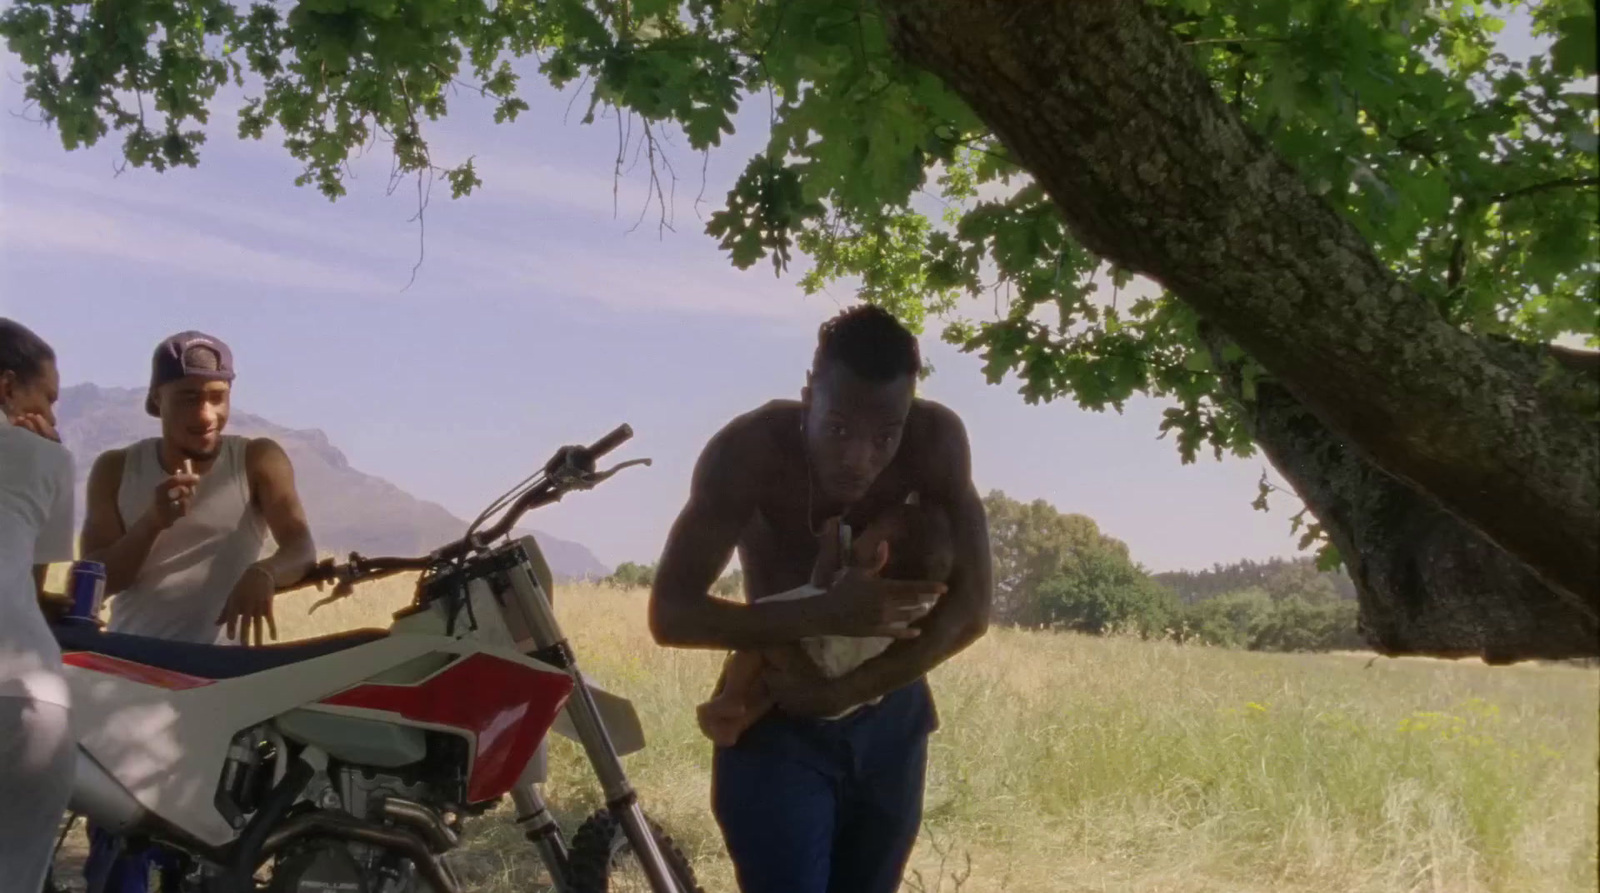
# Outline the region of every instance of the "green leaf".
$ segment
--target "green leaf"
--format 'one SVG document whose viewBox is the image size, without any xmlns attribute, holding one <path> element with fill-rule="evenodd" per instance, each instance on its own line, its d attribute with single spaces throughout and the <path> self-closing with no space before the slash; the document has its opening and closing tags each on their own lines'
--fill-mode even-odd
<svg viewBox="0 0 1600 893">
<path fill-rule="evenodd" d="M 1586 14 L 1572 15 L 1561 19 L 1557 27 L 1557 38 L 1551 50 L 1552 65 L 1557 72 L 1572 79 L 1596 74 L 1596 18 L 1592 4 Z"/>
<path fill-rule="evenodd" d="M 241 139 L 279 130 L 297 182 L 334 199 L 344 195 L 346 162 L 383 134 L 399 171 L 432 169 L 433 120 L 487 105 L 495 122 L 527 125 L 526 73 L 558 89 L 589 83 L 588 124 L 602 108 L 649 123 L 673 165 L 688 151 L 758 146 L 704 229 L 740 269 L 767 260 L 782 274 L 798 251 L 811 260 L 798 284 L 809 291 L 844 282 L 917 328 L 942 325 L 944 338 L 981 357 L 990 381 L 1014 376 L 1026 400 L 1104 409 L 1141 392 L 1174 404 L 1160 424 L 1187 463 L 1201 450 L 1249 452 L 1250 429 L 1211 364 L 1191 310 L 1171 296 L 1131 298 L 1131 270 L 1111 268 L 1111 295 L 1084 285 L 1105 262 L 1074 239 L 1049 197 L 956 92 L 895 54 L 876 7 L 849 0 L 630 0 L 625 6 L 588 0 L 477 2 L 342 0 L 236 4 L 215 0 L 97 4 L 17 0 L 0 12 L 0 35 L 15 58 L 23 95 L 72 151 L 116 134 L 127 163 L 159 170 L 198 163 L 207 147 L 200 132 L 223 84 L 237 82 L 247 101 L 237 115 Z M 1204 0 L 1162 0 L 1157 5 L 1213 87 L 1310 188 L 1365 237 L 1379 262 L 1432 298 L 1449 320 L 1473 330 L 1544 342 L 1568 332 L 1595 344 L 1600 245 L 1592 185 L 1596 175 L 1596 132 L 1594 4 L 1572 0 L 1537 4 Z M 1526 9 L 1538 38 L 1526 63 L 1499 56 L 1496 32 L 1511 9 Z M 1254 398 L 1259 364 L 1228 349 L 1246 403 Z M 453 194 L 463 198 L 481 185 L 471 161 L 445 172 Z M 447 102 L 469 78 L 491 102 L 457 107 Z M 765 127 L 771 132 L 730 142 L 736 123 Z"/>
<path fill-rule="evenodd" d="M 446 174 L 447 180 L 451 188 L 452 198 L 458 199 L 470 194 L 473 189 L 483 184 L 476 173 L 473 161 L 469 159 L 468 161 L 456 168 L 449 170 Z"/>
</svg>

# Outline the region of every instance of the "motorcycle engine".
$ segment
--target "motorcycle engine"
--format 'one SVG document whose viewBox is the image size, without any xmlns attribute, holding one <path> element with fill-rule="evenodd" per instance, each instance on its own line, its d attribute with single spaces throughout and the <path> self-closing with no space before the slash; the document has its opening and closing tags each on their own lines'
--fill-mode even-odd
<svg viewBox="0 0 1600 893">
<path fill-rule="evenodd" d="M 268 893 L 439 893 L 405 856 L 378 845 L 312 836 L 291 845 L 275 859 Z M 320 809 L 344 813 L 367 821 L 381 822 L 377 807 L 388 795 L 425 803 L 432 799 L 429 785 L 352 767 L 339 767 L 330 774 L 318 773 L 302 796 Z"/>
<path fill-rule="evenodd" d="M 273 867 L 268 893 L 438 893 L 430 882 L 419 875 L 411 863 L 379 847 L 327 838 L 310 838 L 281 856 Z"/>
<path fill-rule="evenodd" d="M 269 889 L 270 893 L 374 893 L 364 878 L 363 868 L 343 841 L 323 839 L 313 839 L 297 847 L 274 865 Z"/>
</svg>

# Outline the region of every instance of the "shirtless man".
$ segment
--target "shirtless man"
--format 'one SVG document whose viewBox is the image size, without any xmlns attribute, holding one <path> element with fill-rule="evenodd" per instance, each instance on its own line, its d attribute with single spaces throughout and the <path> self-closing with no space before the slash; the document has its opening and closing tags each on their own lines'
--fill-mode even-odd
<svg viewBox="0 0 1600 893">
<path fill-rule="evenodd" d="M 668 537 L 651 597 L 650 624 L 657 642 L 674 647 L 746 650 L 785 645 L 818 636 L 886 637 L 896 640 L 885 652 L 832 679 L 800 662 L 767 669 L 762 680 L 776 706 L 747 729 L 734 745 L 714 749 L 712 805 L 745 893 L 890 893 L 898 888 L 921 823 L 928 736 L 939 724 L 925 675 L 986 632 L 992 592 L 989 541 L 982 502 L 970 478 L 970 453 L 964 426 L 951 410 L 914 397 L 921 361 L 915 337 L 882 309 L 858 305 L 823 325 L 801 401 L 775 401 L 733 420 L 712 438 L 697 461 L 689 499 Z M 882 579 L 866 569 L 819 566 L 819 541 L 835 519 L 863 531 L 875 517 L 915 499 L 948 518 L 954 559 L 947 584 Z M 748 605 L 713 598 L 708 592 L 736 549 L 744 569 Z M 815 578 L 832 582 L 821 596 L 774 600 Z"/>
<path fill-rule="evenodd" d="M 702 733 L 719 746 L 732 746 L 751 725 L 775 705 L 762 680 L 767 666 L 794 672 L 796 662 L 808 661 L 827 678 L 842 676 L 884 651 L 894 640 L 887 637 L 819 636 L 798 643 L 755 651 L 734 651 L 725 663 L 717 692 L 696 710 Z M 864 569 L 887 579 L 946 582 L 953 562 L 947 521 L 941 513 L 910 503 L 879 515 L 859 539 L 853 539 L 847 528 L 832 520 L 821 547 L 820 568 L 840 563 L 829 552 L 830 546 L 849 558 L 842 566 Z M 812 597 L 825 593 L 829 580 L 814 577 L 810 583 L 788 594 L 769 598 Z"/>
</svg>

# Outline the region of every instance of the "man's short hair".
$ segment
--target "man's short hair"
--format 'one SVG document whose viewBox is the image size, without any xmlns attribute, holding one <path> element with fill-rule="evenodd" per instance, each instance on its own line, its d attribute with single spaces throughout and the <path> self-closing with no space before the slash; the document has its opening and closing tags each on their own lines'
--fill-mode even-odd
<svg viewBox="0 0 1600 893">
<path fill-rule="evenodd" d="M 902 377 L 919 375 L 922 367 L 917 339 L 903 324 L 883 308 L 870 304 L 859 304 L 840 313 L 820 326 L 812 371 L 819 374 L 828 363 L 839 363 L 861 378 L 874 382 L 886 382 Z"/>
<path fill-rule="evenodd" d="M 53 349 L 41 338 L 25 326 L 8 318 L 0 318 L 0 373 L 13 372 L 20 384 L 29 384 L 41 374 L 45 363 L 53 363 L 56 358 Z"/>
</svg>

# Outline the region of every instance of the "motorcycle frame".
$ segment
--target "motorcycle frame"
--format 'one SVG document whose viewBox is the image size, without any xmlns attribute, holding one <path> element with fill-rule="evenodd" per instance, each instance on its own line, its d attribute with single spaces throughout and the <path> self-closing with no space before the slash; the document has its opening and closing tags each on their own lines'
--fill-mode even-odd
<svg viewBox="0 0 1600 893">
<path fill-rule="evenodd" d="M 607 809 L 618 819 L 651 884 L 653 893 L 680 893 L 621 761 L 621 753 L 603 716 L 593 686 L 583 677 L 572 649 L 556 617 L 547 591 L 548 569 L 534 539 L 527 536 L 489 554 L 488 559 L 504 567 L 511 601 L 498 599 L 508 635 L 525 654 L 568 674 L 574 685 L 564 713 L 571 720 L 573 732 L 601 784 Z M 511 791 L 519 824 L 527 825 L 527 837 L 538 849 L 561 893 L 567 893 L 567 854 L 564 840 L 535 782 L 526 780 Z M 542 763 L 543 749 L 533 762 Z"/>
<path fill-rule="evenodd" d="M 651 830 L 621 761 L 622 754 L 643 748 L 643 737 L 630 705 L 587 681 L 551 607 L 549 570 L 535 540 L 528 536 L 423 576 L 413 605 L 396 613 L 390 640 L 444 637 L 475 639 L 488 645 L 506 647 L 566 675 L 572 683 L 570 696 L 510 792 L 517 817 L 560 893 L 570 893 L 568 847 L 541 793 L 549 730 L 577 740 L 601 784 L 607 807 L 620 823 L 655 893 L 681 893 Z M 299 816 L 292 831 L 277 826 L 328 757 L 310 746 L 291 764 L 282 749 L 274 783 L 265 801 L 233 840 L 221 845 L 206 843 L 146 808 L 80 744 L 78 778 L 71 807 L 121 835 L 171 844 L 223 870 L 216 879 L 228 893 L 252 890 L 255 867 L 297 836 L 317 833 L 380 844 L 406 853 L 443 893 L 454 893 L 453 880 L 422 839 L 426 834 L 358 821 L 346 822 L 311 814 Z M 462 586 L 459 600 L 428 594 L 438 587 Z M 606 717 L 623 737 L 620 748 Z"/>
</svg>

